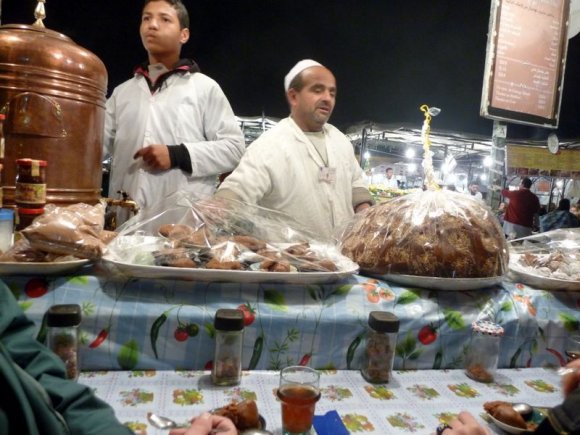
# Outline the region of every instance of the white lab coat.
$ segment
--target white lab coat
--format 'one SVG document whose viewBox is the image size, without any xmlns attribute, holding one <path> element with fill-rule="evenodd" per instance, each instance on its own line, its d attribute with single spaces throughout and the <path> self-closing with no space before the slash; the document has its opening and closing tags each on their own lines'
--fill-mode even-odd
<svg viewBox="0 0 580 435">
<path fill-rule="evenodd" d="M 300 227 L 314 232 L 319 240 L 330 240 L 336 228 L 354 215 L 352 200 L 352 190 L 356 187 L 366 188 L 363 178 L 363 171 L 355 158 L 352 144 L 338 129 L 328 124 L 324 125 L 329 168 L 336 168 L 336 180 L 333 184 L 319 181 L 319 172 L 324 163 L 313 145 L 291 118 L 285 118 L 274 127 L 263 134 L 249 146 L 238 167 L 221 185 L 217 195 L 223 190 L 226 197 L 228 189 L 245 202 L 284 212 L 296 220 Z"/>
<path fill-rule="evenodd" d="M 210 196 L 214 193 L 218 174 L 234 170 L 245 150 L 244 138 L 226 96 L 215 81 L 201 73 L 184 72 L 171 75 L 155 93 L 151 94 L 145 78 L 139 74 L 117 87 L 107 102 L 106 111 L 104 153 L 112 155 L 109 196 L 116 197 L 119 190 L 125 191 L 143 208 L 149 207 L 157 201 L 178 190 L 193 192 L 200 198 Z M 185 145 L 191 158 L 192 174 L 188 175 L 178 168 L 154 173 L 144 169 L 142 159 L 133 160 L 133 155 L 140 149 L 152 144 Z"/>
</svg>

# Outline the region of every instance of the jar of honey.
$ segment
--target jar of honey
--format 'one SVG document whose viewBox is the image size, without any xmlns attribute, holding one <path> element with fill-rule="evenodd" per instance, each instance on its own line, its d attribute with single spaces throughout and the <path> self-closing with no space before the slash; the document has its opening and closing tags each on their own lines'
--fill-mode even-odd
<svg viewBox="0 0 580 435">
<path fill-rule="evenodd" d="M 46 204 L 46 172 L 47 162 L 44 160 L 36 160 L 27 158 L 16 160 L 17 170 L 15 189 L 15 195 L 14 199 L 16 204 L 19 208 L 32 209 L 43 209 Z"/>
</svg>

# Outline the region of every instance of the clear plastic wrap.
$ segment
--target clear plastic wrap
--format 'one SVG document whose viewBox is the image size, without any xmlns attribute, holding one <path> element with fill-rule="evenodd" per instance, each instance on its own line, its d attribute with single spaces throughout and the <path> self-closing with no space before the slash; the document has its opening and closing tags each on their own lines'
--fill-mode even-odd
<svg viewBox="0 0 580 435">
<path fill-rule="evenodd" d="M 513 279 L 544 289 L 557 289 L 580 290 L 580 227 L 571 229 L 559 229 L 530 236 L 510 244 L 510 270 Z"/>
<path fill-rule="evenodd" d="M 152 209 L 144 210 L 119 228 L 119 236 L 109 245 L 106 259 L 119 263 L 134 265 L 207 270 L 262 272 L 355 272 L 358 268 L 352 261 L 341 255 L 336 246 L 326 241 L 317 240 L 316 236 L 300 230 L 287 215 L 271 210 L 234 201 L 216 200 L 197 200 L 184 192 L 179 192 Z"/>
<path fill-rule="evenodd" d="M 48 203 L 43 214 L 35 219 L 33 223 L 21 232 L 32 248 L 39 251 L 62 255 L 71 255 L 78 258 L 94 260 L 100 259 L 105 249 L 105 244 L 101 239 L 103 234 L 105 203 L 99 203 L 94 206 L 82 203 L 78 203 L 65 207 L 61 207 Z"/>
<path fill-rule="evenodd" d="M 507 245 L 502 231 L 492 211 L 481 202 L 468 195 L 451 191 L 432 191 L 428 190 L 404 196 L 370 208 L 365 213 L 357 215 L 341 237 L 341 252 L 359 264 L 362 271 L 378 275 L 400 274 L 427 277 L 456 278 L 471 278 L 500 277 L 507 271 L 509 258 Z"/>
</svg>

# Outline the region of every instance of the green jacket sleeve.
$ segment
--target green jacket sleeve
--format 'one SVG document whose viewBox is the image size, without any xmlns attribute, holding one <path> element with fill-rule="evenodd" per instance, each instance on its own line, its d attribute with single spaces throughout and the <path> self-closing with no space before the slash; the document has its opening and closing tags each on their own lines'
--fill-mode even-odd
<svg viewBox="0 0 580 435">
<path fill-rule="evenodd" d="M 10 433 L 45 433 L 48 425 L 59 432 L 80 435 L 103 434 L 112 435 L 133 433 L 130 429 L 124 426 L 117 420 L 111 407 L 96 397 L 87 386 L 65 379 L 65 367 L 61 360 L 48 349 L 33 338 L 34 325 L 23 313 L 8 288 L 0 280 L 0 365 L 3 369 L 0 373 L 0 385 L 9 389 L 7 397 L 11 398 L 10 403 L 2 403 L 9 409 L 0 418 L 0 425 L 6 421 L 11 429 Z M 21 432 L 14 431 L 19 427 L 27 431 Z M 19 415 L 18 422 L 13 415 Z"/>
</svg>

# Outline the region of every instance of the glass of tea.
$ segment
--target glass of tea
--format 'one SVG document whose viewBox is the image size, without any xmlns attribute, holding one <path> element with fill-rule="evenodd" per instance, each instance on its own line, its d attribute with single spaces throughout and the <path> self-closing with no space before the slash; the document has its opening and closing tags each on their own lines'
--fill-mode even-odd
<svg viewBox="0 0 580 435">
<path fill-rule="evenodd" d="M 567 337 L 565 347 L 565 353 L 569 362 L 580 358 L 580 334 L 575 334 Z"/>
<path fill-rule="evenodd" d="M 320 373 L 310 367 L 298 366 L 290 366 L 282 370 L 280 374 L 280 382 L 277 394 L 281 402 L 282 410 L 282 430 L 284 435 L 306 435 L 310 434 L 316 402 L 319 400 L 321 395 L 319 387 Z"/>
</svg>

